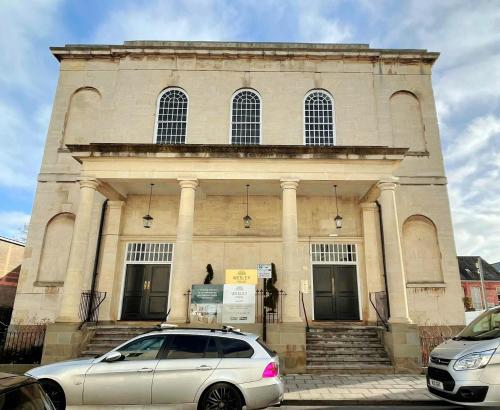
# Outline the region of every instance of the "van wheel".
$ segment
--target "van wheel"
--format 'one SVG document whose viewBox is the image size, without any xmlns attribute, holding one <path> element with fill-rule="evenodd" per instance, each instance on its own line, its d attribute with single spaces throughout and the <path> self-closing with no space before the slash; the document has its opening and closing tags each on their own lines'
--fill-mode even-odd
<svg viewBox="0 0 500 410">
<path fill-rule="evenodd" d="M 202 410 L 241 410 L 243 405 L 240 393 L 234 386 L 226 383 L 216 383 L 208 388 L 203 397 L 200 408 Z"/>
<path fill-rule="evenodd" d="M 56 410 L 63 410 L 66 408 L 66 404 L 65 395 L 63 390 L 59 384 L 50 380 L 40 380 L 40 383 L 43 389 L 51 400 Z"/>
</svg>

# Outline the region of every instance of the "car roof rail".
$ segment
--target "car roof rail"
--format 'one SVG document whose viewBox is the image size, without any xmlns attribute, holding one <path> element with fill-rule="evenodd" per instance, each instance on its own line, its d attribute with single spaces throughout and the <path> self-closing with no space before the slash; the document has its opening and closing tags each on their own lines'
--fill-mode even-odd
<svg viewBox="0 0 500 410">
<path fill-rule="evenodd" d="M 155 331 L 181 330 L 196 330 L 209 331 L 213 333 L 217 332 L 228 333 L 233 333 L 239 335 L 245 336 L 246 334 L 237 329 L 232 326 L 224 325 L 220 328 L 211 328 L 189 327 L 180 327 L 176 325 L 163 323 L 158 325 L 157 325 L 150 329 L 144 332 L 143 334 L 149 333 Z"/>
</svg>

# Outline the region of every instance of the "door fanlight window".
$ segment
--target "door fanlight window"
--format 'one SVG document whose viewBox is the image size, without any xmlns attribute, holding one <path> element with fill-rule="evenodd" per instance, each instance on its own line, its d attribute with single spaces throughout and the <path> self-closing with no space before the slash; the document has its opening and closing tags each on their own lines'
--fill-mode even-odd
<svg viewBox="0 0 500 410">
<path fill-rule="evenodd" d="M 336 243 L 315 243 L 311 245 L 311 257 L 313 263 L 353 263 L 357 262 L 356 245 L 354 244 Z"/>
<path fill-rule="evenodd" d="M 168 263 L 172 262 L 173 248 L 173 243 L 127 243 L 126 262 L 164 262 Z"/>
</svg>

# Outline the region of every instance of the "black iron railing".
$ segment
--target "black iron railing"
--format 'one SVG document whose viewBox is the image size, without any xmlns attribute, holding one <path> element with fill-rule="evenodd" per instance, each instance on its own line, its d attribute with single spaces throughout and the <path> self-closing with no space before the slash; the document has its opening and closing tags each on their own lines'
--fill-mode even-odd
<svg viewBox="0 0 500 410">
<path fill-rule="evenodd" d="M 91 290 L 82 292 L 81 296 L 79 312 L 79 316 L 82 323 L 89 322 L 95 322 L 97 325 L 99 314 L 99 308 L 102 303 L 105 299 L 107 294 L 106 292 L 102 292 L 96 291 L 92 292 Z"/>
<path fill-rule="evenodd" d="M 310 329 L 308 320 L 307 313 L 305 306 L 304 299 L 304 293 L 301 291 L 299 291 L 299 302 L 302 308 L 302 309 L 306 323 L 306 332 L 309 332 Z"/>
<path fill-rule="evenodd" d="M 388 313 L 388 306 L 387 293 L 383 291 L 380 292 L 370 292 L 369 297 L 370 302 L 375 311 L 377 315 L 377 326 L 383 325 L 389 331 L 388 318 L 389 320 Z"/>
<path fill-rule="evenodd" d="M 0 307 L 0 331 L 7 329 L 10 323 L 12 315 L 12 311 L 13 311 L 12 307 Z"/>
<path fill-rule="evenodd" d="M 186 318 L 186 323 L 190 323 L 190 319 L 191 303 L 191 291 L 189 288 L 184 294 L 187 298 Z"/>
<path fill-rule="evenodd" d="M 262 289 L 256 289 L 256 323 L 263 323 L 264 315 L 265 314 L 267 323 L 283 323 L 283 298 L 287 295 L 285 291 L 279 290 L 274 296 L 274 303 L 268 303 L 267 306 L 265 301 L 270 299 L 265 299 L 272 297 L 271 293 L 269 291 Z"/>
<path fill-rule="evenodd" d="M 36 326 L 23 326 L 23 329 L 13 329 L 0 332 L 0 363 L 7 364 L 39 364 L 41 360 L 45 335 L 45 325 L 38 325 Z"/>
</svg>

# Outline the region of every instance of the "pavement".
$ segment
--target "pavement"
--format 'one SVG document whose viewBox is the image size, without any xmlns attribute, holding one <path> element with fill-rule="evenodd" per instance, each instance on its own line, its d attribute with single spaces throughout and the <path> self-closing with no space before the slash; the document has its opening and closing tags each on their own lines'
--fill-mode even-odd
<svg viewBox="0 0 500 410">
<path fill-rule="evenodd" d="M 376 404 L 423 404 L 439 404 L 443 402 L 435 398 L 428 393 L 426 385 L 426 379 L 424 375 L 318 375 L 314 374 L 306 375 L 292 375 L 284 375 L 285 385 L 285 405 L 320 405 L 347 404 L 351 405 Z"/>
</svg>

